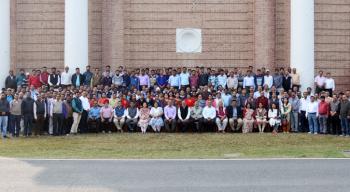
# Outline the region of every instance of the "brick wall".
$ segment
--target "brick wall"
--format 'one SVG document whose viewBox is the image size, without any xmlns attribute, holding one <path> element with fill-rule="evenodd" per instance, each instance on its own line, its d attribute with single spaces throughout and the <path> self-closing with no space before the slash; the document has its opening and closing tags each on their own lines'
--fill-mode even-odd
<svg viewBox="0 0 350 192">
<path fill-rule="evenodd" d="M 64 0 L 11 0 L 11 62 L 13 68 L 20 68 L 29 69 L 43 67 L 42 66 L 63 68 L 64 58 Z"/>
<path fill-rule="evenodd" d="M 350 0 L 334 0 L 330 1 L 326 0 L 315 0 L 315 73 L 321 70 L 332 73 L 336 81 L 336 86 L 337 90 L 350 89 L 350 77 L 349 79 L 350 71 Z"/>
<path fill-rule="evenodd" d="M 285 67 L 285 68 L 290 66 L 290 1 L 284 0 L 276 0 L 276 9 L 275 11 L 276 15 L 275 19 L 276 23 L 275 42 L 275 67 Z"/>
</svg>

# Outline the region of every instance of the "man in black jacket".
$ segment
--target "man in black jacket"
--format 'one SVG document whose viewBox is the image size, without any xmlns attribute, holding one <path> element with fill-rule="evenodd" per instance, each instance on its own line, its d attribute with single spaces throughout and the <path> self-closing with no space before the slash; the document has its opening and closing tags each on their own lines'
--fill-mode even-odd
<svg viewBox="0 0 350 192">
<path fill-rule="evenodd" d="M 80 73 L 80 69 L 78 68 L 76 68 L 76 73 L 72 75 L 72 85 L 74 85 L 76 87 L 81 87 L 79 86 L 83 85 L 84 81 L 84 76 Z"/>
<path fill-rule="evenodd" d="M 0 130 L 1 128 L 2 136 L 3 138 L 7 138 L 7 133 L 8 119 L 10 108 L 9 102 L 8 102 L 4 93 L 1 93 L 0 102 Z"/>
<path fill-rule="evenodd" d="M 24 98 L 21 105 L 21 110 L 24 120 L 24 135 L 25 137 L 30 136 L 32 135 L 32 131 L 34 116 L 34 100 L 31 96 L 31 92 L 27 92 L 25 100 Z"/>
<path fill-rule="evenodd" d="M 231 103 L 231 105 L 226 108 L 226 113 L 229 120 L 229 124 L 232 131 L 237 131 L 242 128 L 243 123 L 242 116 L 242 112 L 241 107 L 239 107 L 237 106 L 237 102 L 234 98 Z"/>
<path fill-rule="evenodd" d="M 9 88 L 17 90 L 15 89 L 17 89 L 17 85 L 16 76 L 14 74 L 13 70 L 10 70 L 9 72 L 9 76 L 6 78 L 5 83 L 5 88 L 7 89 Z"/>
</svg>

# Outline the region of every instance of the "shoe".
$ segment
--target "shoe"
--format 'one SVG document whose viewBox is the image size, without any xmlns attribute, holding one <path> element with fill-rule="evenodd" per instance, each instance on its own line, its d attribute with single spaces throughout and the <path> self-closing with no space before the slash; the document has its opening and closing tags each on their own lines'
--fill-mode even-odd
<svg viewBox="0 0 350 192">
<path fill-rule="evenodd" d="M 315 131 L 314 135 L 318 135 L 317 131 L 316 133 Z"/>
<path fill-rule="evenodd" d="M 111 134 L 113 132 L 110 131 L 107 133 Z"/>
<path fill-rule="evenodd" d="M 310 132 L 308 132 L 308 134 L 313 134 Z"/>
</svg>

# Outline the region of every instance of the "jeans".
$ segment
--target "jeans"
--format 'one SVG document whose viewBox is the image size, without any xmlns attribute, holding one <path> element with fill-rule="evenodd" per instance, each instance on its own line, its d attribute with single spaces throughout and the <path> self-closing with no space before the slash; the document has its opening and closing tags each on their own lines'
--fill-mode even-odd
<svg viewBox="0 0 350 192">
<path fill-rule="evenodd" d="M 0 127 L 2 134 L 2 135 L 4 138 L 7 134 L 8 118 L 8 116 L 0 116 Z"/>
<path fill-rule="evenodd" d="M 348 121 L 347 117 L 342 117 L 340 118 L 341 122 L 342 133 L 344 136 L 349 135 L 350 135 L 349 126 L 349 119 Z"/>
<path fill-rule="evenodd" d="M 21 122 L 21 115 L 11 115 L 10 119 L 11 119 L 10 121 L 12 130 L 9 131 L 12 133 L 12 136 L 19 136 L 19 135 L 21 128 L 20 124 Z"/>
<path fill-rule="evenodd" d="M 312 133 L 318 133 L 318 125 L 316 113 L 308 113 L 308 119 L 309 127 L 309 131 Z"/>
<path fill-rule="evenodd" d="M 319 119 L 320 131 L 321 133 L 326 134 L 327 132 L 327 120 L 328 116 L 326 115 L 319 115 Z"/>
<path fill-rule="evenodd" d="M 293 132 L 298 132 L 299 130 L 299 120 L 298 116 L 299 118 L 299 113 L 297 112 L 292 112 L 291 115 L 291 128 Z"/>
</svg>

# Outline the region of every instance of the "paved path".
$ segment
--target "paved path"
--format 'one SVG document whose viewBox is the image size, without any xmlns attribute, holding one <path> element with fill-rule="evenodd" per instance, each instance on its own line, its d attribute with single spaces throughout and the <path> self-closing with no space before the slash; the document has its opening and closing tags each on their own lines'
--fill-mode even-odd
<svg viewBox="0 0 350 192">
<path fill-rule="evenodd" d="M 170 192 L 188 191 L 193 192 L 208 192 L 212 191 L 229 192 L 237 191 L 242 192 L 261 192 L 265 191 L 274 192 L 350 192 L 350 160 L 342 159 L 337 160 L 331 159 L 327 160 L 317 159 L 300 160 L 296 159 L 286 160 L 28 160 L 0 159 L 0 191 L 19 192 L 57 191 L 61 192 L 66 191 L 78 192 L 83 191 L 132 192 L 136 191 L 149 192 L 165 191 Z"/>
</svg>

